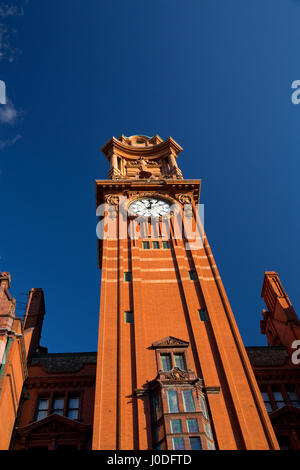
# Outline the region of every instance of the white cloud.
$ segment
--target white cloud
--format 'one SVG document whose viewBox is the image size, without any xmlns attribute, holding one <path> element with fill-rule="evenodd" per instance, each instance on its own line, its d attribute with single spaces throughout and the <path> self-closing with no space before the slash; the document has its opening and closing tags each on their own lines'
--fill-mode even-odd
<svg viewBox="0 0 300 470">
<path fill-rule="evenodd" d="M 0 151 L 9 146 L 11 146 L 15 144 L 16 142 L 22 138 L 22 136 L 21 134 L 17 134 L 13 139 L 7 140 L 0 140 Z"/>
<path fill-rule="evenodd" d="M 24 13 L 23 8 L 14 5 L 8 4 L 3 4 L 1 5 L 0 6 L 0 16 L 1 18 L 5 18 L 9 16 L 23 16 Z"/>
<path fill-rule="evenodd" d="M 0 123 L 12 125 L 14 125 L 19 115 L 18 111 L 15 108 L 12 102 L 8 100 L 6 105 L 1 105 L 0 108 Z"/>
<path fill-rule="evenodd" d="M 7 60 L 10 62 L 13 62 L 18 51 L 18 50 L 12 47 L 11 42 L 11 37 L 16 31 L 10 27 L 6 26 L 3 21 L 9 17 L 24 16 L 24 11 L 23 7 L 21 7 L 9 4 L 3 4 L 3 2 L 0 6 L 0 61 Z"/>
</svg>

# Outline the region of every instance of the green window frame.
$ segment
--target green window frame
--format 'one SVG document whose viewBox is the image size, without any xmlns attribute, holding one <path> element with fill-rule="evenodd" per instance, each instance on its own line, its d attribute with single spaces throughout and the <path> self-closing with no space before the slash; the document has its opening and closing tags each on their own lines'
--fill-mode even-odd
<svg viewBox="0 0 300 470">
<path fill-rule="evenodd" d="M 208 322 L 209 320 L 208 314 L 206 309 L 202 309 L 198 310 L 200 321 L 204 322 Z"/>
<path fill-rule="evenodd" d="M 189 273 L 189 279 L 193 281 L 197 281 L 198 279 L 197 273 L 196 270 L 190 270 Z"/>
<path fill-rule="evenodd" d="M 149 241 L 143 241 L 142 244 L 142 248 L 145 249 L 150 249 L 150 245 Z"/>
<path fill-rule="evenodd" d="M 169 249 L 170 247 L 170 245 L 168 241 L 162 241 L 162 248 L 165 249 Z"/>
<path fill-rule="evenodd" d="M 133 312 L 131 311 L 125 311 L 124 315 L 124 319 L 126 324 L 133 324 L 134 322 L 133 316 Z"/>
<path fill-rule="evenodd" d="M 130 272 L 124 272 L 124 281 L 127 282 L 131 282 L 132 280 L 132 273 Z"/>
<path fill-rule="evenodd" d="M 160 249 L 160 246 L 158 241 L 153 241 L 152 244 L 152 248 L 155 249 Z"/>
</svg>

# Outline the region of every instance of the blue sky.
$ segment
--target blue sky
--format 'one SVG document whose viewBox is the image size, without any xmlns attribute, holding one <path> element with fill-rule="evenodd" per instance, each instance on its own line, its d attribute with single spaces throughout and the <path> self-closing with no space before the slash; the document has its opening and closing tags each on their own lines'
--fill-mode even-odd
<svg viewBox="0 0 300 470">
<path fill-rule="evenodd" d="M 202 178 L 201 202 L 205 204 L 205 228 L 245 345 L 266 344 L 259 327 L 263 302 L 260 296 L 264 270 L 276 270 L 296 310 L 300 303 L 298 268 L 300 264 L 298 243 L 299 235 L 300 106 L 291 103 L 291 83 L 300 78 L 300 0 L 150 0 L 45 0 L 11 1 L 0 2 L 0 79 L 6 82 L 9 102 L 5 109 L 0 104 L 0 192 L 1 196 L 0 269 L 12 273 L 12 293 L 17 300 L 17 313 L 22 314 L 27 291 L 32 287 L 42 287 L 45 293 L 47 313 L 41 342 L 52 352 L 96 351 L 100 289 L 100 272 L 97 265 L 94 179 L 106 179 L 107 163 L 99 149 L 111 136 L 158 133 L 162 138 L 173 137 L 184 149 L 178 161 L 185 178 Z"/>
</svg>

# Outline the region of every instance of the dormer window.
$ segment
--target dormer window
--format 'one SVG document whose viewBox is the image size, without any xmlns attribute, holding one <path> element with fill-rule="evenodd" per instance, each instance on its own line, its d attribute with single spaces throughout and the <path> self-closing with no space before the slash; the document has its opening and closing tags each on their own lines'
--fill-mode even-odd
<svg viewBox="0 0 300 470">
<path fill-rule="evenodd" d="M 173 368 L 177 368 L 183 371 L 187 371 L 187 358 L 186 356 L 189 343 L 179 339 L 171 337 L 168 337 L 156 342 L 152 346 L 156 351 L 158 371 L 168 372 L 172 370 Z"/>
</svg>

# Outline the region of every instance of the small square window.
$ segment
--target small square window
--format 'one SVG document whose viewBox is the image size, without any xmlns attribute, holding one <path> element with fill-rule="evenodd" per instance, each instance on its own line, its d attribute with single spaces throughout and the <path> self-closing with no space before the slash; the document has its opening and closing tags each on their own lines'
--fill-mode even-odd
<svg viewBox="0 0 300 470">
<path fill-rule="evenodd" d="M 145 249 L 150 249 L 150 243 L 148 241 L 144 241 L 143 243 L 142 241 L 142 248 Z"/>
<path fill-rule="evenodd" d="M 160 242 L 154 241 L 152 243 L 152 248 L 155 249 L 159 249 L 160 248 L 159 243 Z"/>
<path fill-rule="evenodd" d="M 199 432 L 198 422 L 197 419 L 188 419 L 187 422 L 187 428 L 189 433 L 192 433 Z"/>
<path fill-rule="evenodd" d="M 163 241 L 162 244 L 162 248 L 165 249 L 169 249 L 170 247 L 169 242 L 167 241 Z"/>
<path fill-rule="evenodd" d="M 190 280 L 196 281 L 198 280 L 197 273 L 195 270 L 191 270 L 190 272 L 189 270 L 189 276 Z"/>
<path fill-rule="evenodd" d="M 182 433 L 182 424 L 180 419 L 176 419 L 174 420 L 170 420 L 171 433 L 173 434 L 178 433 Z"/>
<path fill-rule="evenodd" d="M 130 272 L 124 272 L 124 280 L 125 282 L 129 282 L 132 281 L 132 273 Z"/>
<path fill-rule="evenodd" d="M 202 310 L 198 310 L 200 319 L 200 321 L 206 322 L 209 321 L 208 314 L 206 310 L 207 309 L 200 309 Z"/>
<path fill-rule="evenodd" d="M 126 311 L 125 314 L 125 323 L 129 324 L 133 324 L 133 312 L 131 311 Z"/>
<path fill-rule="evenodd" d="M 202 449 L 201 442 L 200 438 L 198 437 L 192 437 L 188 440 L 190 440 L 190 446 L 191 450 L 200 450 Z"/>
</svg>

